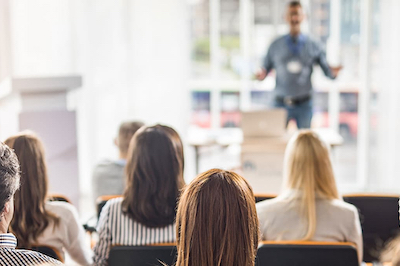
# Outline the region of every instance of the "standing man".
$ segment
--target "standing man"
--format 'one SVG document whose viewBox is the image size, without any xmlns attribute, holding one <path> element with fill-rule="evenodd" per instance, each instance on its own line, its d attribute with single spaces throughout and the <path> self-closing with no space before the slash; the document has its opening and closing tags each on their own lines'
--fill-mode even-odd
<svg viewBox="0 0 400 266">
<path fill-rule="evenodd" d="M 296 121 L 298 128 L 310 128 L 312 113 L 312 91 L 311 76 L 314 64 L 319 64 L 327 78 L 335 79 L 341 67 L 332 68 L 328 65 L 325 52 L 321 45 L 307 36 L 301 33 L 301 24 L 305 17 L 302 5 L 299 1 L 291 1 L 287 6 L 286 20 L 290 27 L 290 33 L 275 40 L 271 45 L 265 58 L 262 69 L 256 74 L 257 80 L 263 80 L 273 68 L 276 72 L 276 87 L 274 93 L 274 107 L 278 107 L 285 108 L 288 112 L 288 121 L 292 119 Z"/>
</svg>

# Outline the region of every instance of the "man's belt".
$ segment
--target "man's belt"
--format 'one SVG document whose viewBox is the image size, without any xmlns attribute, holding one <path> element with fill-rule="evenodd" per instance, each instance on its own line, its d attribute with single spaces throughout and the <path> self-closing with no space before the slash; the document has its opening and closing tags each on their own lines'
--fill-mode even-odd
<svg viewBox="0 0 400 266">
<path fill-rule="evenodd" d="M 302 96 L 296 97 L 289 96 L 281 97 L 283 96 L 278 96 L 276 97 L 276 101 L 281 102 L 288 106 L 293 106 L 298 105 L 302 103 L 310 100 L 311 99 L 311 95 L 306 95 Z"/>
</svg>

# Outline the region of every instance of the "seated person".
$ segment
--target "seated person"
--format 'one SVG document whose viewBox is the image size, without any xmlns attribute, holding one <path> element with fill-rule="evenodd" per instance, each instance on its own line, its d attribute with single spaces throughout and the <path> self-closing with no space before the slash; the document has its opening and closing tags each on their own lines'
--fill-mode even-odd
<svg viewBox="0 0 400 266">
<path fill-rule="evenodd" d="M 361 227 L 358 212 L 355 206 L 344 202 L 339 195 L 336 185 L 327 146 L 322 142 L 316 134 L 311 131 L 301 131 L 289 141 L 285 152 L 284 169 L 284 191 L 277 198 L 256 203 L 259 217 L 262 240 L 294 240 L 340 242 L 353 242 L 357 248 L 359 258 L 361 262 L 363 248 Z"/>
<path fill-rule="evenodd" d="M 21 249 L 15 249 L 17 245 L 17 238 L 12 234 L 7 232 L 14 213 L 14 193 L 19 188 L 20 182 L 20 170 L 17 157 L 11 149 L 4 144 L 0 142 L 0 266 L 7 266 L 14 265 L 12 266 L 39 265 L 43 263 L 49 263 L 46 265 L 57 265 L 61 264 L 60 262 L 40 253 Z M 25 225 L 29 227 L 29 223 Z"/>
<path fill-rule="evenodd" d="M 46 245 L 56 249 L 64 261 L 64 251 L 67 251 L 71 258 L 81 265 L 92 265 L 92 253 L 89 242 L 87 243 L 83 226 L 80 224 L 77 211 L 73 205 L 65 202 L 53 202 L 47 201 L 48 185 L 47 167 L 46 165 L 43 144 L 33 133 L 23 132 L 9 138 L 5 142 L 10 148 L 14 149 L 20 163 L 21 175 L 21 187 L 15 194 L 15 214 L 10 226 L 11 231 L 18 239 L 18 247 L 30 249 L 34 246 Z"/>
<path fill-rule="evenodd" d="M 159 243 L 169 243 L 175 241 L 175 227 L 174 223 L 176 211 L 176 206 L 180 191 L 184 185 L 183 175 L 184 159 L 182 142 L 176 131 L 169 127 L 160 125 L 148 127 L 143 127 L 134 135 L 129 146 L 126 173 L 127 184 L 123 198 L 116 198 L 108 201 L 101 212 L 98 225 L 99 240 L 94 249 L 95 255 L 94 259 L 95 265 L 107 265 L 107 261 L 111 247 L 117 245 L 145 245 Z"/>
<path fill-rule="evenodd" d="M 235 173 L 216 169 L 212 169 L 200 175 L 189 184 L 182 194 L 178 206 L 176 221 L 177 243 L 177 251 L 178 255 L 176 266 L 214 266 L 227 265 L 254 266 L 259 239 L 258 221 L 255 204 L 255 199 L 251 188 L 244 178 Z"/>
<path fill-rule="evenodd" d="M 129 144 L 132 137 L 138 129 L 145 125 L 141 122 L 125 122 L 120 125 L 118 136 L 115 140 L 115 144 L 119 150 L 119 160 L 105 160 L 101 162 L 94 168 L 92 180 L 94 201 L 100 196 L 107 195 L 122 195 L 125 187 L 124 171 L 126 163 L 127 153 Z"/>
</svg>

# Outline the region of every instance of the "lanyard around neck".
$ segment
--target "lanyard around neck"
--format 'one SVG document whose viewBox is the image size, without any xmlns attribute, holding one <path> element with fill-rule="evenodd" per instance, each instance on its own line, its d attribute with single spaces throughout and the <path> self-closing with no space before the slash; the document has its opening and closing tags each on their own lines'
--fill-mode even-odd
<svg viewBox="0 0 400 266">
<path fill-rule="evenodd" d="M 297 40 L 296 44 L 293 40 L 292 36 L 289 34 L 288 34 L 285 39 L 286 39 L 286 42 L 289 48 L 292 53 L 292 54 L 297 55 L 299 54 L 301 50 L 305 43 L 305 36 L 301 34 L 297 36 Z"/>
</svg>

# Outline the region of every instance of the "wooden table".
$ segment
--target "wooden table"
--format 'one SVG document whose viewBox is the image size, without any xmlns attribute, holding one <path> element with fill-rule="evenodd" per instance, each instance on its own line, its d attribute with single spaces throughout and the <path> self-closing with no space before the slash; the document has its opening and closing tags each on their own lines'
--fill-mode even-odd
<svg viewBox="0 0 400 266">
<path fill-rule="evenodd" d="M 240 128 L 229 129 L 207 130 L 202 129 L 198 131 L 201 132 L 197 137 L 194 132 L 188 134 L 188 139 L 187 143 L 194 148 L 195 154 L 195 164 L 196 174 L 200 173 L 199 172 L 200 150 L 204 147 L 219 146 L 225 148 L 231 145 L 243 143 L 243 134 Z M 318 128 L 312 130 L 319 135 L 322 140 L 329 144 L 332 148 L 338 146 L 342 145 L 344 141 L 340 134 L 328 128 Z M 288 134 L 295 134 L 293 132 Z"/>
</svg>

